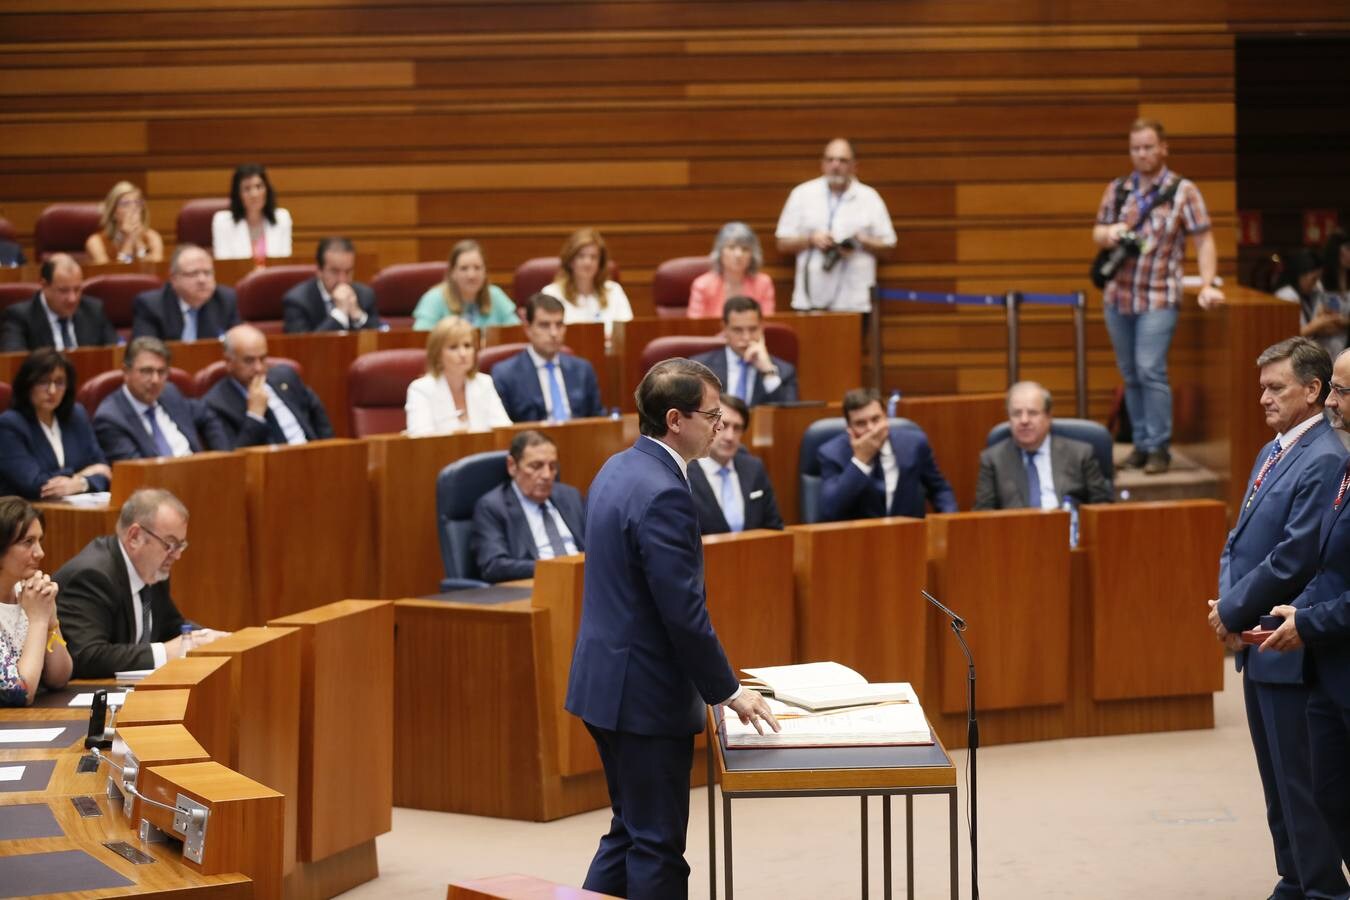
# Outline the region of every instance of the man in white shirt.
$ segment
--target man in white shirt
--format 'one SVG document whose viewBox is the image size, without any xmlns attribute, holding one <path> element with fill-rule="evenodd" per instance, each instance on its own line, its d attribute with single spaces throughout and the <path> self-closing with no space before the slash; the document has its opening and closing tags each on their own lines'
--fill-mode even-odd
<svg viewBox="0 0 1350 900">
<path fill-rule="evenodd" d="M 271 444 L 302 444 L 312 440 L 332 438 L 334 433 L 322 402 L 290 365 L 269 365 L 266 335 L 254 326 L 243 324 L 230 329 L 224 337 L 223 346 L 227 374 L 204 395 L 203 401 L 221 422 L 235 447 Z"/>
<path fill-rule="evenodd" d="M 187 550 L 188 509 L 172 493 L 161 489 L 141 489 L 130 496 L 120 511 L 115 534 L 96 538 L 54 574 L 60 588 L 57 604 L 62 627 L 74 665 L 73 678 L 109 678 L 119 671 L 157 668 L 169 660 L 184 655 L 183 629 L 190 629 L 192 646 L 201 646 L 226 633 L 194 627 L 182 617 L 170 594 L 168 580 L 172 566 Z"/>
<path fill-rule="evenodd" d="M 838 137 L 826 144 L 821 163 L 822 176 L 799 185 L 790 193 L 775 230 L 779 252 L 797 255 L 792 307 L 796 309 L 821 309 L 864 312 L 870 311 L 870 289 L 876 282 L 876 260 L 898 242 L 886 205 L 877 192 L 855 178 L 856 158 L 850 141 Z"/>
</svg>

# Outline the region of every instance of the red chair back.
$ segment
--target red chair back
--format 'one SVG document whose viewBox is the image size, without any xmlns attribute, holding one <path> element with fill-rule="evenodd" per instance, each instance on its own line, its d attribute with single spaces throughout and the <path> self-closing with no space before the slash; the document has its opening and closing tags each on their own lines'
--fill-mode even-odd
<svg viewBox="0 0 1350 900">
<path fill-rule="evenodd" d="M 224 360 L 217 360 L 196 372 L 192 377 L 192 396 L 203 397 L 217 383 L 226 375 L 226 365 Z M 268 356 L 267 363 L 269 370 L 273 367 L 279 365 L 287 366 L 295 370 L 298 376 L 303 380 L 303 366 L 297 361 L 289 358 Z"/>
<path fill-rule="evenodd" d="M 76 394 L 76 401 L 81 404 L 92 418 L 101 402 L 109 395 L 121 387 L 124 381 L 124 371 L 119 368 L 97 374 L 80 386 Z M 193 396 L 193 380 L 191 375 L 183 369 L 170 367 L 169 380 L 186 396 Z"/>
<path fill-rule="evenodd" d="M 21 302 L 32 299 L 41 288 L 40 283 L 22 282 L 2 282 L 0 286 L 0 310 Z"/>
<path fill-rule="evenodd" d="M 57 203 L 45 208 L 36 221 L 34 231 L 34 241 L 36 258 L 40 263 L 58 251 L 68 253 L 81 262 L 86 262 L 85 244 L 90 235 L 98 230 L 101 216 L 100 205 L 96 203 Z"/>
<path fill-rule="evenodd" d="M 177 244 L 192 243 L 211 251 L 213 244 L 211 223 L 216 212 L 230 208 L 229 198 L 207 198 L 191 200 L 183 204 L 177 218 L 176 228 Z"/>
<path fill-rule="evenodd" d="M 282 299 L 286 292 L 296 285 L 315 276 L 315 268 L 309 265 L 280 265 L 252 271 L 239 280 L 235 286 L 240 318 L 267 333 L 280 333 L 283 328 L 283 308 Z"/>
<path fill-rule="evenodd" d="M 521 352 L 529 345 L 523 342 L 515 342 L 495 345 L 480 349 L 478 356 L 478 370 L 486 374 L 490 374 L 494 366 L 504 360 Z"/>
<path fill-rule="evenodd" d="M 531 258 L 520 264 L 514 272 L 511 296 L 518 306 L 523 306 L 530 297 L 552 282 L 556 276 L 561 264 L 560 258 L 556 256 Z"/>
<path fill-rule="evenodd" d="M 408 327 L 412 324 L 412 313 L 418 301 L 427 290 L 444 281 L 447 268 L 446 262 L 421 262 L 393 265 L 383 268 L 372 280 L 371 287 L 375 294 L 380 317 L 393 328 Z"/>
<path fill-rule="evenodd" d="M 14 242 L 18 242 L 17 232 L 12 223 L 4 217 L 0 217 L 0 239 L 8 240 Z"/>
<path fill-rule="evenodd" d="M 653 339 L 644 347 L 640 357 L 641 371 L 643 375 L 656 363 L 664 359 L 675 357 L 689 357 L 725 346 L 721 335 L 708 336 L 676 335 Z M 796 333 L 785 325 L 770 323 L 764 326 L 765 342 L 770 354 L 796 366 L 799 354 L 799 345 Z"/>
<path fill-rule="evenodd" d="M 146 274 L 117 273 L 97 275 L 86 280 L 83 285 L 83 292 L 103 301 L 105 316 L 125 337 L 132 327 L 135 295 L 146 291 L 159 290 L 164 283 L 158 277 Z"/>
<path fill-rule="evenodd" d="M 408 348 L 372 352 L 359 357 L 350 364 L 348 371 L 348 387 L 352 435 L 358 438 L 373 434 L 396 433 L 406 429 L 405 405 L 408 385 L 426 372 L 426 353 L 424 349 Z"/>
<path fill-rule="evenodd" d="M 712 265 L 708 256 L 689 256 L 666 260 L 658 266 L 653 275 L 652 290 L 654 308 L 658 317 L 686 317 L 691 287 L 694 280 L 711 269 Z"/>
</svg>

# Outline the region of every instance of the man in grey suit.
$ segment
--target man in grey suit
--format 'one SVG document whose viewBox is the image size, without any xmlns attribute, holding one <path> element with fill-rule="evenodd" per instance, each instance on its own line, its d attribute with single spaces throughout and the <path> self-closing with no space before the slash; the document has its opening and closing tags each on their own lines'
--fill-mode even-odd
<svg viewBox="0 0 1350 900">
<path fill-rule="evenodd" d="M 1050 434 L 1052 398 L 1049 391 L 1037 382 L 1023 381 L 1009 388 L 1007 403 L 1011 437 L 981 452 L 975 510 L 1019 508 L 1056 509 L 1068 497 L 1080 504 L 1110 502 L 1113 498 L 1112 489 L 1087 443 Z"/>
</svg>

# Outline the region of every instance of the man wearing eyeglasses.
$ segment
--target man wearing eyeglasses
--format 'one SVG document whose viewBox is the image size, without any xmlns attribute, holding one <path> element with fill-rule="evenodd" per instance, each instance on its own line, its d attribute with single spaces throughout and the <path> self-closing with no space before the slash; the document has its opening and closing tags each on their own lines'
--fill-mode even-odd
<svg viewBox="0 0 1350 900">
<path fill-rule="evenodd" d="M 1272 345 L 1258 357 L 1260 400 L 1275 440 L 1258 451 L 1237 518 L 1219 561 L 1219 599 L 1211 601 L 1210 625 L 1236 652 L 1236 665 L 1241 670 L 1248 723 L 1263 788 L 1278 877 L 1274 897 L 1343 897 L 1348 889 L 1337 851 L 1314 801 L 1306 714 L 1310 688 L 1304 677 L 1304 653 L 1254 653 L 1232 637 L 1256 626 L 1274 605 L 1292 602 L 1306 586 L 1317 568 L 1321 522 L 1330 500 L 1326 491 L 1344 469 L 1345 450 L 1322 416 L 1333 368 L 1325 349 L 1308 338 L 1296 337 Z"/>
<path fill-rule="evenodd" d="M 194 341 L 204 339 L 217 339 L 240 321 L 234 288 L 217 285 L 212 256 L 204 249 L 188 242 L 177 246 L 171 258 L 169 282 L 162 289 L 142 292 L 134 300 L 133 337 L 148 335 L 164 340 Z"/>
<path fill-rule="evenodd" d="M 95 433 L 109 462 L 128 459 L 184 456 L 205 450 L 234 450 L 233 442 L 216 415 L 200 400 L 185 397 L 169 380 L 171 352 L 160 339 L 148 336 L 132 339 L 124 355 L 123 386 L 109 394 L 99 405 L 94 416 Z"/>
<path fill-rule="evenodd" d="M 168 579 L 173 566 L 187 549 L 188 511 L 177 497 L 163 489 L 140 489 L 130 496 L 120 511 L 115 534 L 96 538 L 54 574 L 60 588 L 57 604 L 62 627 L 74 665 L 72 678 L 109 678 L 119 671 L 155 669 L 167 661 L 184 655 L 182 628 L 187 623 L 170 596 Z M 204 645 L 226 633 L 194 627 L 190 639 L 194 647 Z"/>
</svg>

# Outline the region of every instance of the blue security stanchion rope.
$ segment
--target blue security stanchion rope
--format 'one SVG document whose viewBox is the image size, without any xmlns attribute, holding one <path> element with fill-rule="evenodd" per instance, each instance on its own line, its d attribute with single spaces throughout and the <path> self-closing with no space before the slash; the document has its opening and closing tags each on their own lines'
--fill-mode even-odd
<svg viewBox="0 0 1350 900">
<path fill-rule="evenodd" d="M 1004 306 L 1006 302 L 1006 295 L 984 295 L 918 291 L 877 287 L 877 298 L 884 301 L 934 303 L 952 305 Z"/>
<path fill-rule="evenodd" d="M 1022 304 L 1075 307 L 1081 305 L 1084 301 L 1085 295 L 1080 292 L 1068 294 L 1049 294 L 1043 293 L 1022 292 L 1018 295 Z"/>
</svg>

